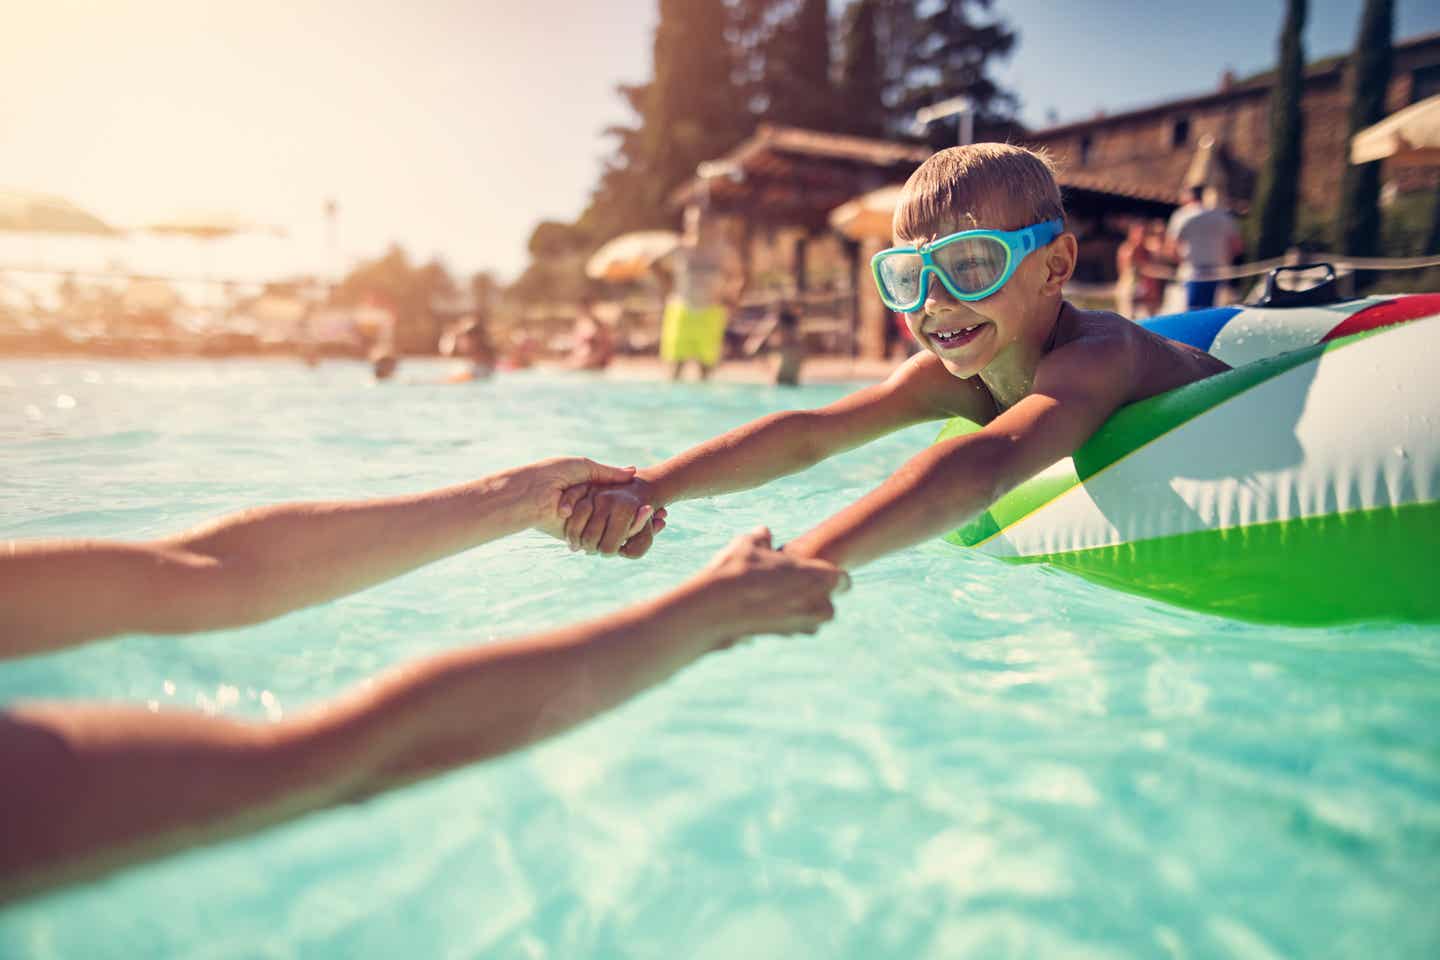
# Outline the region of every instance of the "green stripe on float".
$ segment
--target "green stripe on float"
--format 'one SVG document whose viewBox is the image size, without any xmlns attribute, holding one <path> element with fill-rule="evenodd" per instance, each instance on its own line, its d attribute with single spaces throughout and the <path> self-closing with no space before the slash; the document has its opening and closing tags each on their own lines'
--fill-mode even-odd
<svg viewBox="0 0 1440 960">
<path fill-rule="evenodd" d="M 1110 417 L 1073 456 L 1074 472 L 1033 478 L 999 499 L 984 513 L 945 536 L 945 541 L 961 546 L 976 547 L 1085 480 L 1173 430 L 1259 384 L 1338 349 L 1393 328 L 1377 328 L 1255 362 L 1126 406 Z M 980 430 L 979 426 L 961 417 L 947 421 L 935 443 Z"/>
<path fill-rule="evenodd" d="M 1046 562 L 1108 587 L 1193 609 L 1251 621 L 1295 625 L 1323 625 L 1357 621 L 1440 621 L 1440 590 L 1435 589 L 1435 565 L 1440 542 L 1440 502 L 1430 502 L 1196 532 L 1065 553 L 1007 558 L 1010 563 Z"/>
</svg>

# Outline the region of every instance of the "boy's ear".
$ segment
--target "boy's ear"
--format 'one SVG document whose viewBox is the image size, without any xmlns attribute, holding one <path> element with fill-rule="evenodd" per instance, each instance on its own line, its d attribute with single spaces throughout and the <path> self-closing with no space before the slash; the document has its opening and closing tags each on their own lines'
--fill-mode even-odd
<svg viewBox="0 0 1440 960">
<path fill-rule="evenodd" d="M 1042 281 L 1042 292 L 1048 295 L 1059 295 L 1064 285 L 1074 273 L 1078 256 L 1078 243 L 1073 233 L 1065 231 L 1041 251 L 1045 272 Z"/>
</svg>

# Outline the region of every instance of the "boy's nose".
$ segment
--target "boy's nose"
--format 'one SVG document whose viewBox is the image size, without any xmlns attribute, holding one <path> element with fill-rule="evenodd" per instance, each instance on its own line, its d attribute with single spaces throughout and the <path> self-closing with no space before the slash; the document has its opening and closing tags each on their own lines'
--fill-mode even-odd
<svg viewBox="0 0 1440 960">
<path fill-rule="evenodd" d="M 931 278 L 922 307 L 924 314 L 932 315 L 939 311 L 948 311 L 958 307 L 960 302 L 949 293 L 942 283 L 935 279 Z"/>
</svg>

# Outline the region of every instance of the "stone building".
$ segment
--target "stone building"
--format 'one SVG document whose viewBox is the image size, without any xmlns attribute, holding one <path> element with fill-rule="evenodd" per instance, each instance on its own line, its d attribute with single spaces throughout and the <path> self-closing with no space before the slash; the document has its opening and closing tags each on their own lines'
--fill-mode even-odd
<svg viewBox="0 0 1440 960">
<path fill-rule="evenodd" d="M 1227 72 L 1216 91 L 1031 132 L 1022 138 L 1029 145 L 1046 147 L 1065 171 L 1076 176 L 1095 176 L 1123 191 L 1164 192 L 1177 197 L 1200 144 L 1208 137 L 1213 140 L 1232 201 L 1243 207 L 1252 197 L 1256 180 L 1268 154 L 1270 93 L 1275 74 L 1271 71 L 1239 80 Z M 1348 56 L 1335 56 L 1312 63 L 1306 68 L 1302 110 L 1304 121 L 1300 204 L 1323 216 L 1334 212 L 1338 204 L 1340 181 L 1347 159 L 1350 76 Z M 1440 32 L 1396 42 L 1387 113 L 1440 92 Z M 1437 177 L 1436 169 L 1396 169 L 1386 174 L 1401 192 L 1434 187 Z"/>
</svg>

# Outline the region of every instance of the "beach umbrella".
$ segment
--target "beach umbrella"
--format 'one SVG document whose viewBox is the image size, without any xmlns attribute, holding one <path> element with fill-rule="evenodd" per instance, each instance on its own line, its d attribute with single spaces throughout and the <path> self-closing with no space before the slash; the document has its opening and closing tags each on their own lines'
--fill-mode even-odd
<svg viewBox="0 0 1440 960">
<path fill-rule="evenodd" d="M 680 235 L 674 231 L 652 230 L 627 233 L 616 237 L 606 243 L 590 257 L 586 265 L 586 275 L 593 279 L 617 282 L 640 279 L 658 261 L 675 250 L 680 243 Z"/>
<path fill-rule="evenodd" d="M 25 191 L 0 189 L 0 230 L 29 233 L 53 233 L 110 235 L 116 231 L 99 218 L 65 199 L 54 195 Z"/>
<path fill-rule="evenodd" d="M 1440 165 L 1440 93 L 1403 109 L 1354 135 L 1350 147 L 1350 163 L 1361 164 L 1384 159 L 1398 165 Z"/>
<path fill-rule="evenodd" d="M 829 221 L 832 227 L 847 237 L 854 240 L 879 239 L 888 242 L 891 236 L 893 215 L 903 189 L 902 185 L 896 184 L 874 190 L 848 201 L 830 212 Z"/>
<path fill-rule="evenodd" d="M 147 224 L 141 228 L 144 232 L 163 235 L 192 237 L 202 239 L 214 239 L 241 234 L 269 234 L 275 236 L 286 236 L 286 231 L 282 227 L 260 223 L 233 213 L 225 212 L 207 212 L 178 215 L 171 218 Z"/>
</svg>

